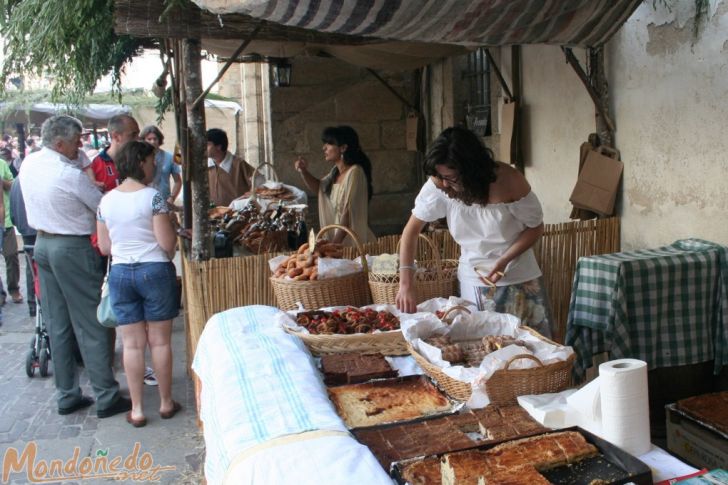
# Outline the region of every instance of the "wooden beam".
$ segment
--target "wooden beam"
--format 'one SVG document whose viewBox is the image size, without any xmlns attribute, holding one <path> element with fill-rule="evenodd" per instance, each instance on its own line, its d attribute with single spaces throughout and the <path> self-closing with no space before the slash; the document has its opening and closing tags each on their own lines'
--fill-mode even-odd
<svg viewBox="0 0 728 485">
<path fill-rule="evenodd" d="M 201 50 L 199 39 L 185 39 L 182 43 L 182 56 L 187 122 L 187 151 L 189 157 L 187 167 L 190 174 L 192 202 L 192 244 L 189 258 L 194 261 L 203 261 L 211 258 L 210 249 L 211 243 L 208 213 L 210 203 L 206 154 L 205 107 L 193 104 L 202 91 Z"/>
<path fill-rule="evenodd" d="M 194 102 L 192 106 L 194 109 L 201 102 L 214 86 L 215 86 L 237 58 L 256 36 L 265 22 L 261 21 L 255 29 L 247 39 L 246 38 L 226 62 L 215 78 L 205 90 Z"/>
<path fill-rule="evenodd" d="M 521 45 L 513 45 L 511 48 L 511 74 L 513 93 L 512 97 L 513 101 L 517 102 L 514 122 L 513 135 L 514 139 L 513 144 L 513 166 L 522 173 L 525 174 L 525 162 L 523 158 L 523 151 L 521 145 L 522 140 L 520 107 L 521 97 Z"/>
<path fill-rule="evenodd" d="M 495 74 L 498 79 L 501 86 L 504 91 L 509 99 L 513 99 L 513 95 L 506 82 L 500 70 L 490 52 L 486 47 L 485 52 L 490 65 L 492 67 Z"/>
<path fill-rule="evenodd" d="M 601 100 L 603 110 L 595 114 L 595 121 L 596 129 L 602 145 L 607 147 L 614 148 L 614 133 L 616 129 L 613 123 L 609 117 L 609 91 L 605 70 L 604 51 L 603 47 L 597 47 L 587 49 L 589 61 L 589 67 L 588 74 L 591 85 Z"/>
<path fill-rule="evenodd" d="M 415 107 L 412 103 L 407 100 L 399 93 L 383 78 L 374 70 L 370 68 L 366 68 L 367 71 L 379 81 L 396 97 L 406 106 L 411 110 L 415 112 L 419 112 L 418 108 Z"/>
<path fill-rule="evenodd" d="M 615 127 L 614 123 L 609 116 L 601 95 L 596 91 L 589 78 L 581 66 L 578 60 L 574 54 L 571 48 L 562 47 L 567 63 L 571 65 L 575 72 L 586 88 L 588 93 L 593 101 L 598 114 L 601 116 L 609 131 L 613 132 L 615 131 Z"/>
</svg>

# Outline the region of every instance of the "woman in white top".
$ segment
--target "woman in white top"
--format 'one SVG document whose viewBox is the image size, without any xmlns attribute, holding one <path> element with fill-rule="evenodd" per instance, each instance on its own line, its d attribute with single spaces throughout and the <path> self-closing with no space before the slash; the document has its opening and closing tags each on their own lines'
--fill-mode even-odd
<svg viewBox="0 0 728 485">
<path fill-rule="evenodd" d="M 426 223 L 446 217 L 449 230 L 461 249 L 458 273 L 461 297 L 475 302 L 482 309 L 489 309 L 518 316 L 524 324 L 532 327 L 548 338 L 551 334 L 551 315 L 549 302 L 532 248 L 543 232 L 543 217 L 540 203 L 522 174 L 507 164 L 494 161 L 492 154 L 473 133 L 464 128 L 456 127 L 444 130 L 430 147 L 425 159 L 424 171 L 430 177 L 417 196 L 412 214 L 402 234 L 400 249 L 400 287 L 396 300 L 398 308 L 407 312 L 415 312 L 416 300 L 412 283 L 415 269 L 414 260 L 417 237 Z"/>
<path fill-rule="evenodd" d="M 102 253 L 113 257 L 108 280 L 111 301 L 123 342 L 123 360 L 133 407 L 127 414 L 127 421 L 135 427 L 146 425 L 142 402 L 145 367 L 144 359 L 145 347 L 149 345 L 160 394 L 160 415 L 164 420 L 173 417 L 182 407 L 171 397 L 172 362 L 171 341 L 172 321 L 178 314 L 179 302 L 177 297 L 175 268 L 171 260 L 175 253 L 176 235 L 170 220 L 166 202 L 157 190 L 147 186 L 153 179 L 155 170 L 154 147 L 144 142 L 133 141 L 126 143 L 115 161 L 122 183 L 103 197 L 98 207 L 97 226 L 99 246 Z"/>
</svg>

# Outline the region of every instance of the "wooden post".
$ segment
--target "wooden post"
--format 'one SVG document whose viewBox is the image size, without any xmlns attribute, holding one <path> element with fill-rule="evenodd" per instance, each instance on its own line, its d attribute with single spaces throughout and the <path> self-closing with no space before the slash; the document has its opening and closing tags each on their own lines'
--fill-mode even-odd
<svg viewBox="0 0 728 485">
<path fill-rule="evenodd" d="M 523 158 L 521 126 L 520 113 L 522 97 L 521 82 L 521 50 L 520 45 L 513 45 L 511 48 L 511 70 L 512 90 L 513 100 L 517 103 L 513 129 L 514 145 L 513 153 L 515 160 L 513 164 L 521 173 L 525 173 L 525 162 Z"/>
<path fill-rule="evenodd" d="M 190 257 L 192 261 L 201 261 L 210 259 L 210 227 L 208 217 L 208 213 L 210 202 L 206 158 L 206 137 L 204 104 L 194 105 L 195 100 L 202 94 L 201 51 L 199 39 L 185 39 L 182 43 L 182 54 L 184 93 L 187 121 L 187 149 L 189 178 L 191 182 L 192 202 L 192 243 Z"/>
<path fill-rule="evenodd" d="M 603 46 L 588 49 L 589 65 L 589 81 L 599 99 L 598 105 L 602 108 L 596 110 L 595 114 L 596 126 L 596 130 L 602 144 L 614 149 L 614 130 L 613 123 L 609 118 L 609 100 L 608 83 L 605 72 L 604 51 Z"/>
<path fill-rule="evenodd" d="M 25 127 L 23 123 L 17 123 L 16 128 L 18 140 L 18 150 L 21 161 L 25 159 L 26 143 L 26 138 Z M 10 163 L 14 162 L 11 159 Z"/>
</svg>

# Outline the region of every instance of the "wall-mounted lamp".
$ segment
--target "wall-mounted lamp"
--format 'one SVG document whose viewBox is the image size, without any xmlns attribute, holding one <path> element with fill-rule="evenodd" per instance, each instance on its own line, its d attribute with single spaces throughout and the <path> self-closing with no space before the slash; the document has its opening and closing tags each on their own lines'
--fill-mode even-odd
<svg viewBox="0 0 728 485">
<path fill-rule="evenodd" d="M 267 58 L 267 60 L 270 64 L 274 87 L 289 87 L 291 80 L 292 66 L 290 62 L 287 58 Z"/>
</svg>

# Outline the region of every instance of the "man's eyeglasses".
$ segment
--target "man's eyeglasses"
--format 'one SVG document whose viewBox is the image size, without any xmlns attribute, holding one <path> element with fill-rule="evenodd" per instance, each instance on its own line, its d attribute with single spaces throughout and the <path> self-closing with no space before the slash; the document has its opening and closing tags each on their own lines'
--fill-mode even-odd
<svg viewBox="0 0 728 485">
<path fill-rule="evenodd" d="M 458 184 L 460 179 L 459 176 L 457 176 L 447 177 L 435 172 L 434 177 L 436 178 L 442 182 L 446 182 L 449 184 Z"/>
</svg>

